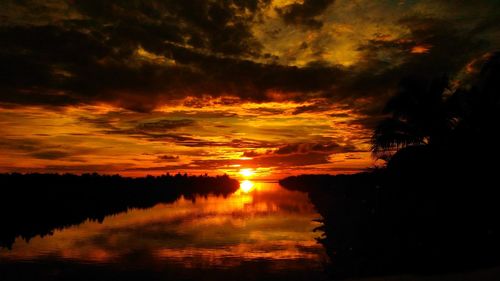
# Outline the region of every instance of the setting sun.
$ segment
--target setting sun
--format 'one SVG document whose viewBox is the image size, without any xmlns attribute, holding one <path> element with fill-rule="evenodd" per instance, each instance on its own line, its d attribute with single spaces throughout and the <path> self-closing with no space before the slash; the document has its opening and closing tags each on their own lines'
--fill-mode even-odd
<svg viewBox="0 0 500 281">
<path fill-rule="evenodd" d="M 254 183 L 248 180 L 245 180 L 240 183 L 240 188 L 242 191 L 246 193 L 250 192 L 253 188 L 254 187 Z"/>
<path fill-rule="evenodd" d="M 241 169 L 239 173 L 244 177 L 247 178 L 253 176 L 255 173 L 255 171 L 251 169 L 247 168 L 245 169 Z"/>
</svg>

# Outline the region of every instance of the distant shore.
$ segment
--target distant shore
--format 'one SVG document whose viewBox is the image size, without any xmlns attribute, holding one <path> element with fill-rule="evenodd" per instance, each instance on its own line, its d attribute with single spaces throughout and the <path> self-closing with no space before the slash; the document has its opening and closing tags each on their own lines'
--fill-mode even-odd
<svg viewBox="0 0 500 281">
<path fill-rule="evenodd" d="M 2 221 L 2 230 L 0 234 L 0 247 L 10 248 L 18 236 L 28 241 L 35 236 L 50 235 L 53 230 L 79 224 L 87 220 L 101 221 L 107 216 L 126 211 L 132 208 L 148 208 L 160 203 L 167 203 L 176 201 L 182 196 L 194 200 L 195 196 L 212 194 L 226 196 L 236 191 L 239 187 L 239 182 L 225 175 L 212 177 L 207 176 L 167 175 L 136 178 L 129 178 L 116 175 L 85 174 L 81 175 L 65 174 L 0 174 L 0 221 Z"/>
</svg>

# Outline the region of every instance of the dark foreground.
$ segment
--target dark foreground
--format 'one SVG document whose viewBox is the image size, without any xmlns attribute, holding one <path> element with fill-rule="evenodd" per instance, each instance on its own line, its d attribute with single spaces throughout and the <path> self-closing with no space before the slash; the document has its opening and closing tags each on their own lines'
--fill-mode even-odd
<svg viewBox="0 0 500 281">
<path fill-rule="evenodd" d="M 2 238 L 7 248 L 0 249 L 0 280 L 222 280 L 324 280 L 328 277 L 334 280 L 380 280 L 431 281 L 500 280 L 498 207 L 496 189 L 487 183 L 489 179 L 471 181 L 470 175 L 478 171 L 450 175 L 446 169 L 439 170 L 439 175 L 430 173 L 437 167 L 407 170 L 400 165 L 375 172 L 338 176 L 318 175 L 291 177 L 280 182 L 288 191 L 274 184 L 259 185 L 248 193 L 237 190 L 239 183 L 227 177 L 200 177 L 172 176 L 131 179 L 109 176 L 5 175 L 3 183 L 18 184 L 16 191 L 10 191 L 9 197 L 2 197 Z M 317 244 L 313 239 L 322 233 L 312 233 L 315 227 L 324 233 Z M 31 242 L 27 243 L 14 237 L 22 237 Z M 321 224 L 312 221 L 322 216 Z"/>
<path fill-rule="evenodd" d="M 210 177 L 206 176 L 166 175 L 157 177 L 131 178 L 93 174 L 86 174 L 79 176 L 68 174 L 63 175 L 55 174 L 0 174 L 0 220 L 2 224 L 0 234 L 0 247 L 11 247 L 17 236 L 27 240 L 39 235 L 43 236 L 50 234 L 55 230 L 82 223 L 87 220 L 93 220 L 102 222 L 105 217 L 127 211 L 132 208 L 149 208 L 159 203 L 167 203 L 174 202 L 182 196 L 186 198 L 195 198 L 195 196 L 212 194 L 225 196 L 236 191 L 239 187 L 239 182 L 226 176 Z"/>
<path fill-rule="evenodd" d="M 480 280 L 500 280 L 500 270 L 485 270 L 500 265 L 500 208 L 497 189 L 487 176 L 480 180 L 472 180 L 469 173 L 459 170 L 457 174 L 445 168 L 439 169 L 430 163 L 429 168 L 411 169 L 391 168 L 374 172 L 351 175 L 330 176 L 326 175 L 308 175 L 286 178 L 279 183 L 288 189 L 305 191 L 323 218 L 323 226 L 319 228 L 326 234 L 319 241 L 323 244 L 331 260 L 330 273 L 333 278 L 340 279 L 381 276 L 420 275 L 421 279 L 404 278 L 400 280 L 438 280 L 429 277 L 435 275 L 444 276 L 440 280 L 479 280 L 475 278 L 470 279 L 472 270 L 484 272 Z"/>
</svg>

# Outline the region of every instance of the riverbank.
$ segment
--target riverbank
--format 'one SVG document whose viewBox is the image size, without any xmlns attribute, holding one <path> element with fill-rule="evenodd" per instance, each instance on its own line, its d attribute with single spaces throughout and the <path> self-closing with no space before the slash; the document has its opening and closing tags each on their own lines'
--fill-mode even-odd
<svg viewBox="0 0 500 281">
<path fill-rule="evenodd" d="M 226 196 L 236 191 L 239 187 L 239 182 L 225 175 L 213 177 L 204 176 L 166 175 L 156 177 L 130 178 L 112 175 L 85 174 L 81 175 L 63 174 L 0 174 L 0 221 L 2 221 L 2 230 L 0 234 L 0 247 L 10 247 L 18 236 L 28 240 L 38 235 L 42 236 L 51 234 L 53 230 L 79 224 L 87 220 L 101 221 L 107 216 L 126 211 L 132 208 L 149 208 L 156 204 L 173 202 L 182 196 L 194 199 L 196 195 L 203 195 L 212 194 Z"/>
<path fill-rule="evenodd" d="M 325 235 L 318 240 L 325 248 L 331 260 L 330 272 L 336 279 L 366 278 L 380 276 L 390 276 L 410 274 L 428 276 L 464 271 L 469 271 L 500 264 L 499 254 L 500 244 L 498 215 L 497 192 L 492 186 L 478 185 L 470 185 L 471 178 L 457 176 L 445 186 L 446 177 L 436 177 L 432 179 L 424 173 L 402 176 L 386 169 L 376 171 L 351 175 L 305 175 L 286 178 L 280 181 L 281 185 L 288 189 L 306 192 L 322 217 L 323 225 L 319 228 Z"/>
</svg>

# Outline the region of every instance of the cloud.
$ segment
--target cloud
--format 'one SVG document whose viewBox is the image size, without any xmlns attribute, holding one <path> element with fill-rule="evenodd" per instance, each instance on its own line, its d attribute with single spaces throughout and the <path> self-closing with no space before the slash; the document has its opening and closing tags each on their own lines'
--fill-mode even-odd
<svg viewBox="0 0 500 281">
<path fill-rule="evenodd" d="M 353 145 L 344 145 L 344 146 L 334 142 L 327 142 L 323 143 L 300 143 L 288 144 L 279 148 L 273 153 L 278 154 L 288 154 L 299 153 L 320 152 L 328 153 L 330 154 L 334 152 L 352 152 L 357 150 Z"/>
<path fill-rule="evenodd" d="M 255 164 L 259 166 L 270 167 L 297 167 L 329 163 L 329 154 L 314 152 L 306 152 L 308 153 L 296 154 L 292 154 L 282 155 L 276 154 L 263 156 L 254 160 Z"/>
<path fill-rule="evenodd" d="M 164 161 L 168 161 L 172 162 L 179 161 L 180 157 L 179 156 L 163 155 L 159 155 L 158 158 L 159 160 Z"/>
<path fill-rule="evenodd" d="M 109 169 L 104 163 L 118 163 L 112 169 L 127 169 L 170 162 L 179 169 L 221 168 L 236 163 L 268 166 L 279 165 L 298 165 L 301 157 L 306 165 L 329 165 L 336 154 L 356 153 L 367 146 L 370 131 L 380 119 L 381 110 L 401 79 L 409 77 L 424 79 L 447 74 L 453 79 L 463 79 L 461 73 L 474 66 L 484 54 L 500 48 L 499 1 L 481 0 L 474 4 L 445 0 L 392 1 L 308 0 L 303 1 L 239 0 L 218 1 L 206 0 L 165 1 L 36 0 L 16 1 L 0 1 L 0 120 L 3 136 L 0 140 L 0 149 L 7 155 L 0 166 L 30 165 L 56 168 L 85 156 L 86 164 L 74 168 Z M 252 157 L 251 163 L 233 159 L 241 156 Z"/>
<path fill-rule="evenodd" d="M 287 5 L 282 8 L 278 8 L 278 13 L 282 16 L 285 23 L 290 24 L 302 25 L 314 28 L 319 28 L 324 24 L 319 20 L 315 18 L 320 15 L 331 5 L 336 1 L 334 0 L 305 0 L 301 3 L 295 3 Z"/>
<path fill-rule="evenodd" d="M 142 122 L 136 125 L 136 129 L 141 130 L 153 132 L 158 132 L 162 131 L 175 129 L 183 127 L 191 126 L 195 124 L 195 121 L 190 119 L 171 120 L 167 119 L 161 119 L 163 120 L 159 120 Z"/>
<path fill-rule="evenodd" d="M 41 151 L 32 153 L 29 155 L 34 158 L 41 159 L 50 160 L 63 159 L 71 155 L 70 153 L 64 151 L 54 150 L 49 150 L 45 151 Z"/>
<path fill-rule="evenodd" d="M 18 139 L 14 138 L 0 137 L 0 148 L 10 151 L 14 150 L 16 151 L 31 152 L 35 152 L 39 150 L 43 143 L 42 141 L 30 138 Z"/>
<path fill-rule="evenodd" d="M 330 163 L 329 160 L 329 155 L 324 153 L 310 152 L 309 153 L 299 154 L 279 155 L 275 154 L 265 155 L 251 160 L 229 159 L 200 159 L 194 160 L 189 163 L 185 164 L 163 166 L 149 167 L 131 167 L 126 169 L 126 171 L 172 171 L 195 170 L 217 170 L 234 167 L 237 165 L 254 168 L 263 167 L 301 167 L 305 166 Z"/>
<path fill-rule="evenodd" d="M 322 101 L 317 101 L 312 104 L 297 107 L 297 108 L 291 113 L 295 115 L 297 114 L 315 112 L 322 112 L 330 110 L 332 110 L 332 105 L 326 101 L 324 100 L 320 100 Z"/>
<path fill-rule="evenodd" d="M 291 93 L 286 97 L 301 100 L 307 97 L 292 93 L 325 91 L 343 73 L 334 67 L 325 68 L 313 67 L 300 68 L 259 63 L 241 58 L 226 58 L 215 55 L 200 53 L 194 50 L 163 42 L 158 49 L 159 55 L 167 55 L 177 62 L 173 65 L 163 65 L 138 58 L 134 51 L 142 42 L 114 45 L 103 38 L 110 34 L 92 33 L 88 34 L 55 26 L 45 27 L 30 27 L 1 27 L 0 35 L 7 40 L 0 55 L 2 77 L 0 83 L 3 90 L 0 96 L 0 102 L 17 104 L 58 106 L 76 104 L 90 104 L 103 102 L 141 112 L 148 112 L 171 99 L 180 99 L 188 95 L 193 96 L 238 96 L 244 101 L 261 101 L 272 100 L 278 97 L 273 92 Z"/>
<path fill-rule="evenodd" d="M 252 165 L 268 167 L 297 167 L 331 163 L 329 159 L 331 154 L 340 153 L 358 152 L 359 150 L 352 145 L 343 145 L 333 142 L 318 142 L 316 143 L 294 143 L 281 146 L 273 150 L 269 149 L 262 152 L 251 150 L 245 151 L 243 154 L 244 157 L 250 157 L 253 159 L 249 162 L 242 161 L 242 165 Z"/>
<path fill-rule="evenodd" d="M 320 26 L 319 16 L 325 16 L 323 22 L 338 32 L 313 31 L 306 35 L 310 37 L 296 55 L 301 56 L 310 53 L 311 59 L 300 66 L 284 63 L 275 63 L 271 56 L 273 49 L 263 50 L 262 37 L 257 37 L 253 28 L 264 21 L 272 1 L 260 0 L 217 2 L 205 0 L 167 1 L 74 1 L 73 5 L 56 0 L 50 6 L 42 1 L 29 1 L 33 8 L 9 0 L 4 13 L 5 23 L 0 26 L 0 36 L 4 39 L 0 51 L 0 103 L 7 105 L 32 105 L 57 106 L 105 103 L 139 112 L 150 112 L 159 106 L 187 97 L 237 97 L 226 102 L 303 101 L 324 97 L 335 103 L 345 103 L 371 115 L 379 109 L 402 76 L 443 73 L 454 74 L 469 61 L 498 44 L 495 36 L 494 12 L 484 11 L 484 18 L 462 22 L 424 1 L 414 6 L 427 12 L 408 9 L 406 14 L 393 13 L 396 8 L 386 3 L 359 3 L 359 9 L 339 10 L 353 14 L 347 21 L 336 14 L 338 9 L 349 5 L 343 1 L 321 0 L 308 0 L 279 7 L 277 12 L 287 24 Z M 351 31 L 351 51 L 358 54 L 349 68 L 328 60 L 327 54 L 342 54 L 345 42 L 335 39 L 357 24 L 369 30 L 375 23 L 358 15 L 371 9 L 380 23 L 389 22 L 401 32 L 390 34 L 376 33 L 367 37 L 357 37 L 361 31 Z M 296 114 L 322 108 L 312 105 L 296 109 Z M 457 6 L 460 15 L 467 14 L 467 7 Z M 186 106 L 199 107 L 205 104 L 190 102 Z M 274 114 L 271 109 L 263 109 L 262 114 Z M 291 40 L 285 36 L 282 41 Z"/>
<path fill-rule="evenodd" d="M 260 156 L 264 154 L 269 154 L 273 152 L 270 150 L 266 151 L 266 153 L 260 153 L 254 150 L 249 150 L 251 151 L 244 151 L 243 156 L 244 157 L 255 157 Z"/>
</svg>

